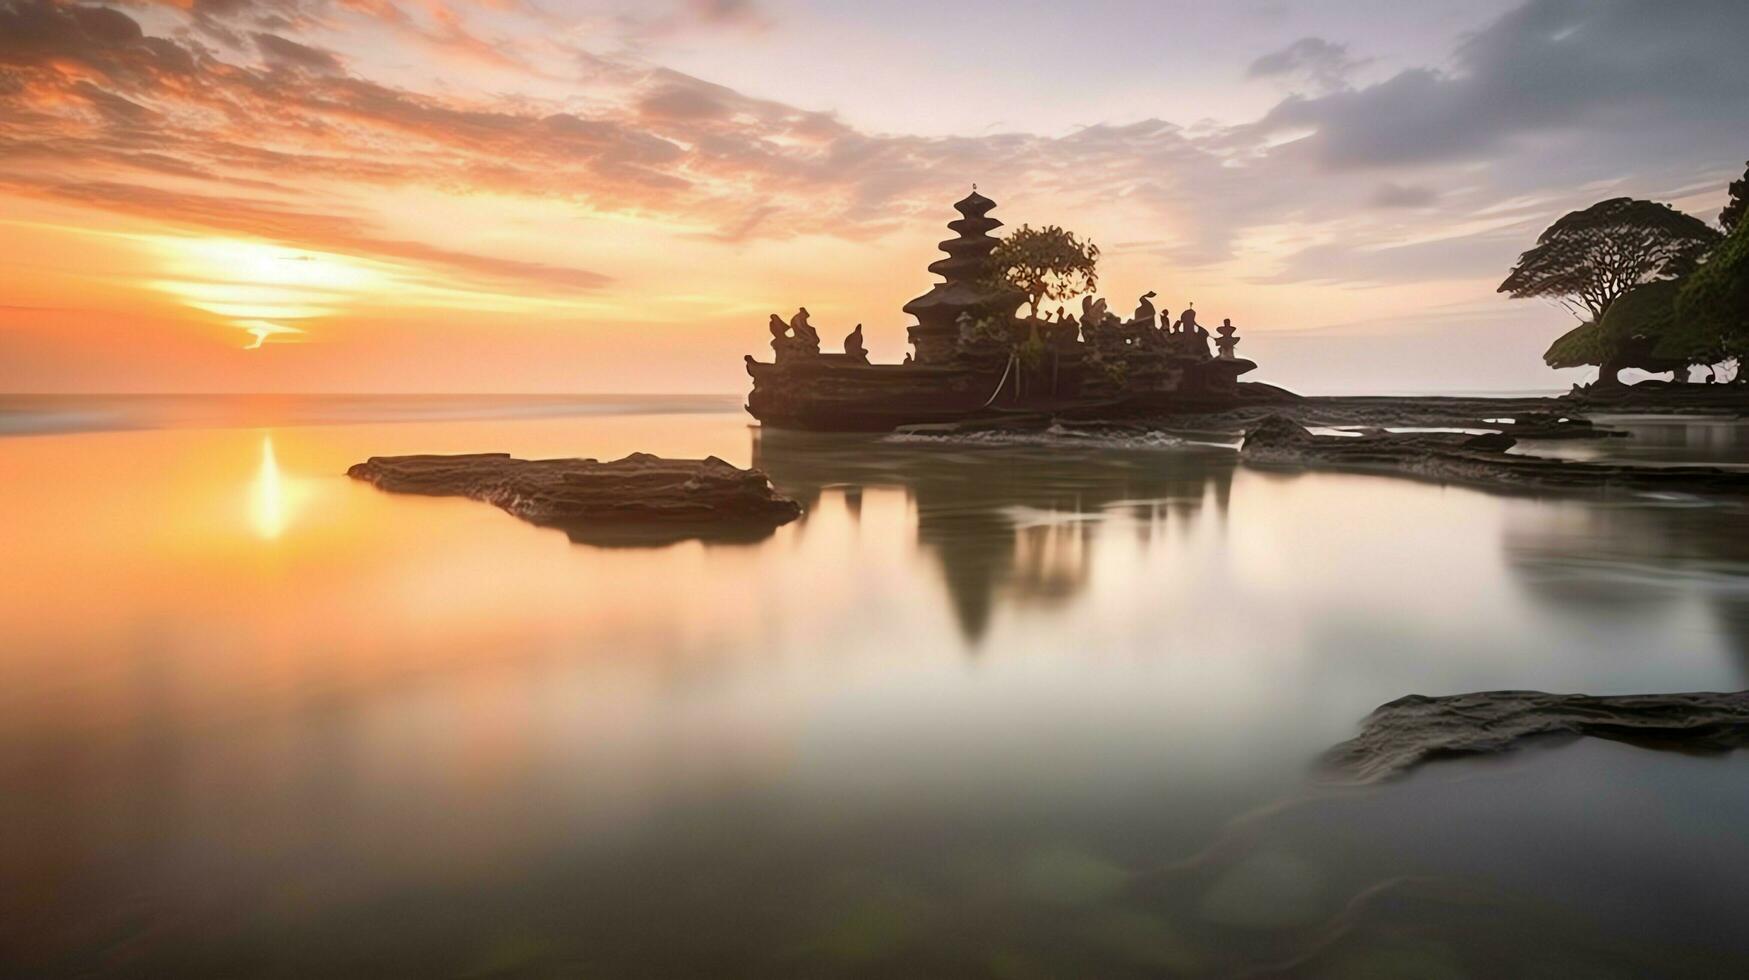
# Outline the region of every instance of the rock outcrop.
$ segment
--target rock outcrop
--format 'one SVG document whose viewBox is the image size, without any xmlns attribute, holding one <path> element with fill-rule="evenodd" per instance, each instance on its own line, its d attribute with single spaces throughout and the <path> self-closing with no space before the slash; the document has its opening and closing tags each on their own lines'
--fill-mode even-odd
<svg viewBox="0 0 1749 980">
<path fill-rule="evenodd" d="M 1248 463 L 1393 473 L 1439 481 L 1531 490 L 1584 492 L 1679 493 L 1739 498 L 1749 491 L 1749 472 L 1702 466 L 1656 466 L 1568 460 L 1506 453 L 1518 439 L 1504 433 L 1470 434 L 1430 432 L 1402 433 L 1372 432 L 1351 436 L 1318 436 L 1283 415 L 1270 415 L 1248 430 L 1241 447 L 1241 458 Z"/>
<path fill-rule="evenodd" d="M 1245 431 L 1271 415 L 1278 415 L 1305 426 L 1357 428 L 1430 427 L 1498 431 L 1523 439 L 1608 439 L 1628 437 L 1625 431 L 1593 423 L 1566 400 L 1558 398 L 1418 396 L 1299 396 L 1263 384 L 1242 382 L 1238 385 L 1241 404 L 1213 412 L 1179 411 L 1152 420 L 1168 428 Z"/>
<path fill-rule="evenodd" d="M 775 492 L 763 472 L 741 469 L 713 456 L 702 460 L 674 460 L 638 453 L 608 463 L 590 459 L 520 460 L 503 453 L 374 457 L 349 469 L 347 475 L 392 492 L 442 496 L 463 496 L 490 503 L 534 524 L 562 529 L 575 541 L 599 544 L 655 544 L 694 538 L 714 540 L 755 540 L 801 515 L 800 504 Z"/>
<path fill-rule="evenodd" d="M 1560 695 L 1528 691 L 1496 691 L 1437 697 L 1410 695 L 1378 707 L 1363 723 L 1361 735 L 1330 748 L 1324 759 L 1328 771 L 1340 778 L 1368 784 L 1398 776 L 1425 762 L 1444 757 L 1505 752 L 1529 737 L 1562 734 L 1595 737 L 1686 751 L 1720 751 L 1749 745 L 1749 691 L 1732 693 L 1690 693 L 1617 696 Z"/>
</svg>

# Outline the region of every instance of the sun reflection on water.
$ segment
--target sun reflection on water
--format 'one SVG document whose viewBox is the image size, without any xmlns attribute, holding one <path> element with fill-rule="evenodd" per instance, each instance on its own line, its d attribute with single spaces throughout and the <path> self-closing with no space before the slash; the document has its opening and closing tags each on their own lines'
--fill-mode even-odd
<svg viewBox="0 0 1749 980">
<path fill-rule="evenodd" d="M 263 434 L 261 442 L 260 459 L 249 495 L 250 522 L 256 534 L 265 540 L 277 539 L 285 530 L 288 519 L 287 497 L 283 479 L 278 463 L 271 434 Z"/>
</svg>

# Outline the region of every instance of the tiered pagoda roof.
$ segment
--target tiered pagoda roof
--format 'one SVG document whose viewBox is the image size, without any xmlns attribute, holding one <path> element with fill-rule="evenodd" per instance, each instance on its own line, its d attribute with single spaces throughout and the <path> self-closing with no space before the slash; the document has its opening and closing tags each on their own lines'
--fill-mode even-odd
<svg viewBox="0 0 1749 980">
<path fill-rule="evenodd" d="M 961 312 L 981 317 L 993 312 L 1011 316 L 1020 299 L 1015 291 L 989 283 L 990 255 L 1000 242 L 989 235 L 1003 223 L 987 215 L 996 202 L 975 192 L 953 205 L 962 217 L 947 224 L 957 237 L 940 242 L 939 247 L 948 256 L 933 263 L 927 268 L 944 279 L 925 294 L 907 303 L 902 309 L 920 321 L 911 329 L 912 341 L 918 347 L 918 362 L 938 362 L 949 356 Z"/>
</svg>

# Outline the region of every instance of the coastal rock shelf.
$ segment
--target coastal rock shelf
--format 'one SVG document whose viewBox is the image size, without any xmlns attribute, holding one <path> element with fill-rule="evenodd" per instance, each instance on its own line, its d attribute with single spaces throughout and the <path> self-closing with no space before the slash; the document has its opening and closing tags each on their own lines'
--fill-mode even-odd
<svg viewBox="0 0 1749 980">
<path fill-rule="evenodd" d="M 1274 414 L 1302 425 L 1356 428 L 1433 427 L 1499 431 L 1523 439 L 1602 439 L 1626 437 L 1624 432 L 1591 422 L 1580 405 L 1563 398 L 1480 398 L 1433 396 L 1292 396 L 1286 392 L 1269 401 L 1262 397 L 1265 386 L 1241 383 L 1240 387 L 1247 404 L 1212 413 L 1179 413 L 1145 421 L 1163 428 L 1198 428 L 1206 430 L 1247 430 Z"/>
<path fill-rule="evenodd" d="M 1329 750 L 1324 761 L 1331 772 L 1366 784 L 1396 777 L 1421 764 L 1442 757 L 1504 752 L 1528 737 L 1562 734 L 1594 737 L 1687 751 L 1721 750 L 1749 746 L 1749 691 L 1732 693 L 1692 693 L 1615 696 L 1559 695 L 1528 691 L 1496 691 L 1443 697 L 1407 696 L 1380 706 L 1363 722 L 1362 734 Z"/>
<path fill-rule="evenodd" d="M 373 457 L 350 468 L 347 475 L 392 492 L 440 496 L 463 496 L 490 503 L 534 524 L 562 529 L 575 541 L 598 544 L 655 544 L 688 539 L 757 540 L 801 514 L 800 504 L 775 492 L 763 472 L 739 468 L 713 456 L 702 460 L 666 459 L 639 452 L 609 463 L 590 459 L 521 460 L 499 452 L 482 454 Z"/>
<path fill-rule="evenodd" d="M 1480 434 L 1371 432 L 1356 436 L 1319 436 L 1286 417 L 1272 414 L 1248 430 L 1241 448 L 1241 458 L 1251 463 L 1394 473 L 1434 480 L 1535 490 L 1690 494 L 1740 497 L 1749 492 L 1749 472 L 1702 466 L 1647 466 L 1616 463 L 1565 460 L 1507 453 L 1517 438 L 1503 433 Z"/>
</svg>

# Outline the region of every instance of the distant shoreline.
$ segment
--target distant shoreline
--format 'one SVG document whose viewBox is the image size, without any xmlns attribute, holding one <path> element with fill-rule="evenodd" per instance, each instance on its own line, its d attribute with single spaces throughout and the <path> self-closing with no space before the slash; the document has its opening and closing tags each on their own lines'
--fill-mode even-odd
<svg viewBox="0 0 1749 980">
<path fill-rule="evenodd" d="M 385 393 L 366 394 L 200 393 L 0 393 L 0 438 L 93 432 L 199 428 L 252 428 L 541 419 L 627 415 L 733 414 L 742 411 L 743 394 L 581 393 L 577 394 Z M 1360 415 L 1351 421 L 1378 424 L 1425 424 L 1428 416 L 1520 411 L 1570 411 L 1583 414 L 1642 413 L 1673 416 L 1742 415 L 1749 413 L 1749 392 L 1737 386 L 1691 384 L 1675 388 L 1638 386 L 1600 394 L 1521 390 L 1301 395 L 1299 414 L 1332 410 Z M 1217 413 L 1251 421 L 1278 405 L 1255 405 Z"/>
<path fill-rule="evenodd" d="M 649 414 L 708 414 L 738 411 L 743 401 L 740 395 L 585 394 L 581 395 L 524 394 L 518 395 L 455 394 L 297 394 L 0 394 L 0 437 L 185 428 L 244 428 L 528 419 Z"/>
</svg>

